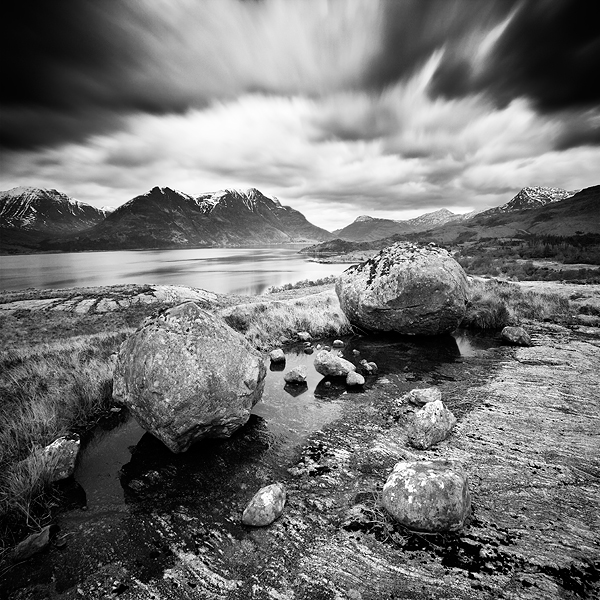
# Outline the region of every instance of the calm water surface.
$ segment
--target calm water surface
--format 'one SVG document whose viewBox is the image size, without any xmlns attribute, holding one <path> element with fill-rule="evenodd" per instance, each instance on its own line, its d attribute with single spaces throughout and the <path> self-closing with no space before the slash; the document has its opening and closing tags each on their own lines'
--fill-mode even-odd
<svg viewBox="0 0 600 600">
<path fill-rule="evenodd" d="M 348 265 L 321 264 L 308 261 L 303 255 L 297 254 L 301 247 L 217 248 L 97 252 L 0 256 L 0 290 L 19 290 L 31 287 L 49 289 L 134 283 L 141 284 L 161 284 L 184 285 L 200 288 L 219 293 L 260 294 L 269 286 L 277 286 L 306 279 L 314 280 L 328 275 L 341 273 Z"/>
</svg>

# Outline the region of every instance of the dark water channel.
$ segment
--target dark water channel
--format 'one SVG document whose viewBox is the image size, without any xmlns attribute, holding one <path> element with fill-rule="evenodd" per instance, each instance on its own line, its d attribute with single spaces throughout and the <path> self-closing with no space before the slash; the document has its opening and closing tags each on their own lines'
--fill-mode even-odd
<svg viewBox="0 0 600 600">
<path fill-rule="evenodd" d="M 156 576 L 175 559 L 164 539 L 166 530 L 177 528 L 177 522 L 193 523 L 197 541 L 227 532 L 238 540 L 247 534 L 240 521 L 242 507 L 259 487 L 288 477 L 287 469 L 293 466 L 303 443 L 314 432 L 343 417 L 345 401 L 367 399 L 369 389 L 379 381 L 402 374 L 412 387 L 427 387 L 419 380 L 436 381 L 436 368 L 451 362 L 459 362 L 497 344 L 497 340 L 459 331 L 455 336 L 431 339 L 356 336 L 344 339 L 343 357 L 358 365 L 362 358 L 378 363 L 378 373 L 366 378 L 364 389 L 352 390 L 346 388 L 344 381 L 326 380 L 313 369 L 314 354 L 306 354 L 301 345 L 287 348 L 284 370 L 268 370 L 263 398 L 255 407 L 249 423 L 229 439 L 201 442 L 184 454 L 174 455 L 153 436 L 143 431 L 124 409 L 99 425 L 82 450 L 72 490 L 72 507 L 58 518 L 60 534 L 68 542 L 64 548 L 39 557 L 37 566 L 26 575 L 37 582 L 53 578 L 57 591 L 68 589 L 94 571 L 94 566 L 118 559 L 135 565 L 135 571 L 142 581 Z M 306 386 L 294 387 L 285 384 L 283 375 L 297 365 L 306 365 L 308 373 Z M 157 530 L 157 514 L 159 523 L 164 523 L 165 531 Z M 320 344 L 331 344 L 332 340 L 322 340 Z M 197 542 L 187 539 L 188 546 Z"/>
</svg>

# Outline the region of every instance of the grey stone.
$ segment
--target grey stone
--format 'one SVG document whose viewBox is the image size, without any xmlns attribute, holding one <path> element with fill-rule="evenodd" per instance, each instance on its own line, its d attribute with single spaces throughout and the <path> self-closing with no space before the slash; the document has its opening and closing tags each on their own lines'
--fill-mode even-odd
<svg viewBox="0 0 600 600">
<path fill-rule="evenodd" d="M 285 353 L 282 349 L 278 348 L 271 351 L 269 354 L 270 361 L 274 363 L 282 363 L 286 361 Z"/>
<path fill-rule="evenodd" d="M 148 319 L 121 345 L 114 374 L 113 397 L 128 407 L 142 426 L 157 437 L 174 452 L 184 452 L 194 442 L 203 438 L 227 437 L 247 422 L 252 408 L 260 399 L 263 391 L 266 369 L 261 356 L 243 337 L 232 329 L 220 318 L 205 311 L 191 301 L 172 308 L 156 317 Z"/>
<path fill-rule="evenodd" d="M 19 543 L 14 549 L 12 558 L 15 562 L 24 560 L 45 549 L 48 545 L 50 541 L 50 526 L 46 526 L 39 532 L 32 534 Z"/>
<path fill-rule="evenodd" d="M 433 532 L 460 531 L 470 515 L 471 503 L 467 475 L 459 464 L 451 461 L 438 460 L 440 461 L 403 461 L 396 464 L 384 486 L 382 496 L 382 504 L 392 517 L 402 524 L 412 529 Z"/>
<path fill-rule="evenodd" d="M 307 374 L 307 368 L 303 365 L 299 365 L 288 372 L 284 375 L 284 379 L 286 383 L 293 384 L 298 384 L 305 383 Z"/>
<path fill-rule="evenodd" d="M 403 334 L 438 335 L 450 332 L 456 328 L 465 315 L 468 286 L 468 280 L 462 268 L 445 250 L 435 247 L 423 247 L 405 242 L 400 242 L 382 250 L 379 254 L 363 263 L 350 267 L 336 279 L 336 291 L 343 311 L 352 323 L 363 329 L 374 331 L 395 332 Z"/>
<path fill-rule="evenodd" d="M 360 386 L 364 385 L 365 381 L 364 377 L 360 374 L 354 371 L 350 371 L 346 377 L 346 386 Z"/>
<path fill-rule="evenodd" d="M 450 410 L 446 408 L 441 400 L 438 400 L 428 403 L 414 415 L 414 418 L 410 424 L 408 430 L 408 438 L 409 442 L 413 447 L 424 450 L 445 439 L 449 436 L 456 423 L 456 419 Z"/>
<path fill-rule="evenodd" d="M 414 389 L 407 393 L 402 399 L 419 406 L 442 399 L 441 391 L 436 387 L 430 387 L 432 388 Z"/>
<path fill-rule="evenodd" d="M 298 340 L 304 342 L 310 341 L 313 339 L 312 338 L 311 334 L 305 331 L 301 332 L 297 332 L 296 336 Z"/>
<path fill-rule="evenodd" d="M 340 357 L 333 353 L 326 350 L 321 350 L 316 355 L 314 361 L 314 366 L 317 372 L 325 376 L 347 376 L 348 373 L 356 370 L 356 367 L 350 362 Z"/>
<path fill-rule="evenodd" d="M 508 327 L 504 327 L 501 333 L 502 340 L 511 344 L 528 347 L 532 346 L 532 341 L 528 333 L 521 327 L 506 326 Z"/>
<path fill-rule="evenodd" d="M 334 349 L 335 348 L 340 348 L 344 347 L 345 343 L 341 340 L 337 339 L 335 340 L 334 340 L 332 345 Z"/>
<path fill-rule="evenodd" d="M 75 465 L 80 446 L 80 436 L 74 433 L 69 435 L 58 438 L 53 442 L 39 451 L 40 456 L 44 459 L 52 482 L 68 478 L 73 475 L 75 469 Z"/>
<path fill-rule="evenodd" d="M 263 526 L 267 526 L 281 516 L 286 502 L 286 491 L 283 483 L 276 483 L 261 488 L 253 497 L 245 509 L 242 516 L 242 523 L 246 525 L 258 527 Z"/>
</svg>

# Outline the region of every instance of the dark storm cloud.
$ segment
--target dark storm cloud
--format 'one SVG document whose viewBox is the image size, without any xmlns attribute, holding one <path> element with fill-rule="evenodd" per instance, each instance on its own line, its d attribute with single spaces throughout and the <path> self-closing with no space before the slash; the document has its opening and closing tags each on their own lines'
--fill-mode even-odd
<svg viewBox="0 0 600 600">
<path fill-rule="evenodd" d="M 459 52 L 448 52 L 435 75 L 431 90 L 433 95 L 456 97 L 472 92 L 486 91 L 501 107 L 518 97 L 525 97 L 532 101 L 538 111 L 548 113 L 570 109 L 582 109 L 600 104 L 600 30 L 597 19 L 597 4 L 586 0 L 563 0 L 541 1 L 526 0 L 516 5 L 514 15 L 492 48 L 482 69 L 475 69 L 469 57 Z"/>
</svg>

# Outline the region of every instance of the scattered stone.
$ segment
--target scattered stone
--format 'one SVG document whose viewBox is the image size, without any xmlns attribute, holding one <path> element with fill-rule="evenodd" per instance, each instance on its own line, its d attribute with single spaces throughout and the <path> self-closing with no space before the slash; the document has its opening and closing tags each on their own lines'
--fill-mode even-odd
<svg viewBox="0 0 600 600">
<path fill-rule="evenodd" d="M 284 345 L 289 343 L 290 341 L 290 339 L 286 337 L 281 337 L 280 340 L 279 339 L 281 345 Z"/>
<path fill-rule="evenodd" d="M 306 382 L 307 370 L 304 365 L 299 365 L 288 372 L 284 375 L 284 379 L 286 383 L 293 384 L 302 384 Z"/>
<path fill-rule="evenodd" d="M 303 342 L 305 343 L 303 344 L 305 348 L 313 346 L 311 345 L 313 344 L 309 341 L 305 341 L 307 342 Z"/>
<path fill-rule="evenodd" d="M 47 466 L 47 471 L 50 477 L 50 481 L 53 482 L 69 478 L 73 475 L 75 469 L 75 465 L 80 446 L 80 438 L 78 434 L 74 433 L 56 439 L 55 441 L 38 451 L 39 455 L 43 459 Z"/>
<path fill-rule="evenodd" d="M 317 354 L 314 360 L 314 366 L 317 372 L 325 376 L 347 376 L 348 373 L 356 370 L 356 367 L 350 362 L 326 350 L 320 350 Z"/>
<path fill-rule="evenodd" d="M 356 349 L 353 349 L 352 351 L 354 356 L 356 356 L 360 355 L 360 351 Z"/>
<path fill-rule="evenodd" d="M 283 483 L 276 483 L 261 488 L 254 496 L 243 512 L 242 519 L 243 524 L 256 527 L 267 526 L 280 517 L 283 511 L 286 500 L 286 491 Z"/>
<path fill-rule="evenodd" d="M 354 371 L 350 371 L 346 377 L 346 385 L 351 387 L 354 386 L 360 386 L 364 385 L 365 381 L 364 377 L 358 373 Z"/>
<path fill-rule="evenodd" d="M 502 340 L 510 344 L 529 347 L 532 346 L 532 341 L 528 333 L 521 327 L 515 327 L 507 326 L 502 330 L 501 335 Z"/>
<path fill-rule="evenodd" d="M 461 530 L 470 514 L 471 504 L 467 475 L 459 464 L 451 461 L 437 460 L 439 461 L 424 461 L 398 462 L 383 487 L 382 502 L 384 507 L 395 520 L 412 529 L 433 532 L 456 531 Z"/>
<path fill-rule="evenodd" d="M 301 332 L 296 333 L 298 340 L 304 342 L 310 341 L 313 339 L 312 338 L 311 334 L 305 331 Z"/>
<path fill-rule="evenodd" d="M 304 348 L 304 353 L 309 355 L 314 353 L 314 348 L 309 346 L 309 347 Z"/>
<path fill-rule="evenodd" d="M 269 357 L 272 363 L 283 363 L 287 360 L 286 359 L 284 351 L 280 348 L 272 350 L 269 354 Z"/>
<path fill-rule="evenodd" d="M 437 443 L 447 438 L 450 434 L 456 423 L 456 419 L 451 411 L 445 407 L 441 399 L 427 403 L 425 406 L 415 413 L 414 418 L 410 424 L 408 430 L 408 439 L 410 444 L 415 448 L 425 450 Z"/>
<path fill-rule="evenodd" d="M 377 373 L 378 371 L 378 367 L 375 362 L 369 362 L 365 361 L 365 362 L 362 366 L 363 371 L 368 375 L 373 375 Z"/>
<path fill-rule="evenodd" d="M 121 345 L 114 374 L 113 397 L 128 407 L 142 426 L 158 438 L 174 452 L 184 452 L 194 442 L 204 438 L 227 437 L 248 421 L 252 408 L 262 396 L 266 371 L 261 355 L 239 334 L 232 329 L 220 318 L 202 309 L 192 302 L 186 302 L 144 321 L 140 328 Z"/>
<path fill-rule="evenodd" d="M 338 340 L 334 340 L 332 345 L 334 349 L 335 348 L 340 348 L 344 347 L 345 343 L 341 340 L 337 339 Z"/>
<path fill-rule="evenodd" d="M 37 553 L 39 553 L 47 547 L 50 541 L 50 526 L 46 526 L 39 532 L 32 534 L 19 543 L 15 548 L 13 552 L 13 559 L 15 562 L 25 560 Z"/>
<path fill-rule="evenodd" d="M 465 316 L 468 287 L 467 276 L 462 268 L 446 250 L 431 246 L 420 246 L 406 242 L 400 242 L 382 250 L 379 254 L 363 263 L 349 267 L 336 279 L 336 291 L 343 311 L 351 322 L 362 329 L 405 334 L 438 335 L 453 331 Z"/>
<path fill-rule="evenodd" d="M 418 389 L 414 389 L 404 395 L 403 399 L 417 406 L 422 406 L 428 403 L 437 401 L 442 399 L 441 390 L 435 386 L 430 388 Z"/>
</svg>

